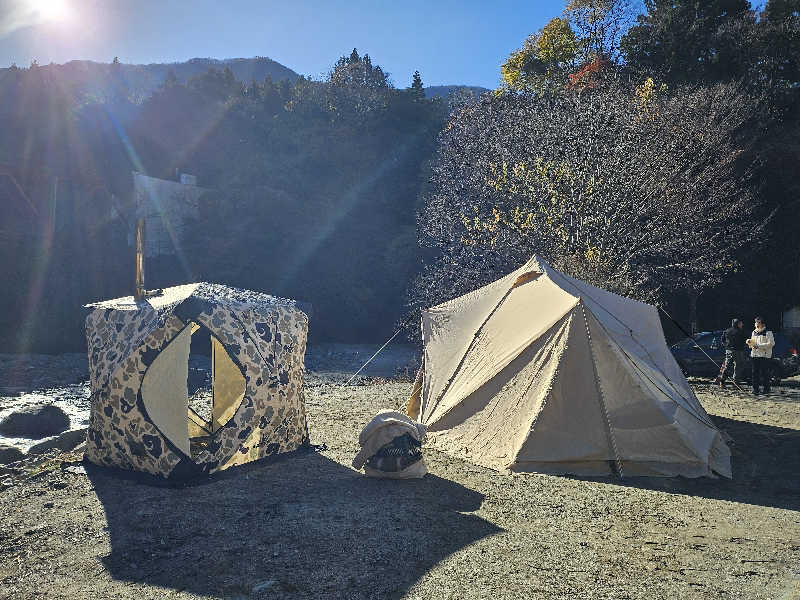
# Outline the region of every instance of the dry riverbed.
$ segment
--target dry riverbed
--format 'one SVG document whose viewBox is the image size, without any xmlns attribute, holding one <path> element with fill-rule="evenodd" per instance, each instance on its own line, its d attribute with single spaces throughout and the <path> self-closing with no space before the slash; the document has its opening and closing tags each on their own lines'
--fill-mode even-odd
<svg viewBox="0 0 800 600">
<path fill-rule="evenodd" d="M 83 475 L 79 455 L 63 454 L 39 464 L 0 493 L 0 598 L 349 598 L 692 599 L 800 599 L 800 381 L 789 381 L 770 397 L 755 398 L 729 390 L 719 394 L 703 381 L 692 382 L 704 405 L 731 438 L 735 480 L 637 479 L 623 480 L 499 474 L 427 449 L 425 458 L 431 473 L 422 480 L 398 482 L 367 479 L 349 467 L 362 425 L 382 407 L 403 408 L 412 383 L 406 380 L 365 377 L 346 387 L 344 375 L 309 373 L 307 399 L 312 451 L 234 470 L 197 485 L 182 487 L 156 486 L 88 465 Z"/>
</svg>

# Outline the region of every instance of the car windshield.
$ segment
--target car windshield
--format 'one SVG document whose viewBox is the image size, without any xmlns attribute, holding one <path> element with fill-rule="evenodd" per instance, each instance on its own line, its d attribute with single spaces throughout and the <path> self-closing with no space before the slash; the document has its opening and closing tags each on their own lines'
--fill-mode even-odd
<svg viewBox="0 0 800 600">
<path fill-rule="evenodd" d="M 686 338 L 675 344 L 675 348 L 685 349 L 690 348 L 695 346 L 695 344 L 705 348 L 711 347 L 716 337 L 715 333 L 711 332 L 703 332 L 695 334 L 692 338 Z"/>
</svg>

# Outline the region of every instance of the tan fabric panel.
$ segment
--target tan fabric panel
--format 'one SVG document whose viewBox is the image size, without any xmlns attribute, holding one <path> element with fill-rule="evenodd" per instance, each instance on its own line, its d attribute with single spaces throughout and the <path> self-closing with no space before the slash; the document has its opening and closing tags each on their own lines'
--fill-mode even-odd
<svg viewBox="0 0 800 600">
<path fill-rule="evenodd" d="M 558 285 L 580 297 L 587 308 L 594 316 L 607 334 L 624 351 L 651 372 L 659 388 L 665 391 L 677 402 L 706 422 L 711 422 L 679 368 L 665 341 L 657 308 L 651 305 L 625 298 L 570 277 L 548 266 L 548 276 Z"/>
<path fill-rule="evenodd" d="M 698 465 L 705 465 L 707 475 L 710 449 L 718 432 L 693 416 L 671 396 L 653 392 L 651 383 L 642 375 L 642 365 L 632 361 L 621 352 L 615 340 L 611 339 L 600 326 L 593 313 L 586 311 L 591 335 L 596 367 L 599 375 L 613 435 L 622 464 L 623 474 L 626 474 L 626 463 L 656 463 L 685 465 L 687 476 L 696 471 Z"/>
<path fill-rule="evenodd" d="M 583 312 L 579 305 L 571 311 L 567 347 L 560 359 L 551 389 L 540 413 L 532 423 L 529 436 L 517 453 L 515 463 L 534 462 L 558 462 L 603 461 L 613 460 L 614 456 L 609 443 L 592 364 L 592 359 Z"/>
<path fill-rule="evenodd" d="M 210 426 L 199 417 L 190 411 L 187 413 L 189 437 L 191 438 L 200 437 L 204 437 L 209 435 L 209 431 L 202 428 Z"/>
<path fill-rule="evenodd" d="M 424 346 L 424 355 L 423 359 L 426 369 L 420 414 L 420 419 L 423 423 L 434 410 L 434 406 L 472 341 L 475 333 L 488 315 L 511 287 L 519 274 L 515 271 L 493 283 L 460 297 L 422 312 L 422 335 Z"/>
<path fill-rule="evenodd" d="M 415 420 L 418 419 L 421 406 L 422 389 L 424 378 L 424 365 L 419 368 L 413 385 L 411 394 L 409 398 L 409 402 L 407 406 L 406 413 L 409 417 Z"/>
<path fill-rule="evenodd" d="M 246 382 L 239 369 L 231 359 L 226 350 L 218 340 L 212 336 L 212 383 L 213 393 L 212 430 L 215 431 L 224 425 L 235 413 L 242 401 L 246 388 Z"/>
<path fill-rule="evenodd" d="M 569 314 L 541 336 L 496 376 L 429 426 L 428 434 L 433 446 L 491 468 L 502 470 L 511 464 L 530 433 L 531 422 L 536 418 L 548 394 L 565 350 L 571 320 Z"/>
<path fill-rule="evenodd" d="M 423 422 L 432 423 L 498 373 L 531 344 L 567 314 L 576 303 L 576 299 L 543 276 L 510 290 L 504 301 L 484 324 L 440 401 L 422 416 Z"/>
<path fill-rule="evenodd" d="M 185 454 L 190 455 L 189 435 L 187 423 L 188 401 L 188 363 L 191 335 L 191 327 L 186 327 L 159 353 L 148 369 L 142 381 L 141 388 L 142 400 L 149 416 L 156 427 L 179 449 Z"/>
</svg>

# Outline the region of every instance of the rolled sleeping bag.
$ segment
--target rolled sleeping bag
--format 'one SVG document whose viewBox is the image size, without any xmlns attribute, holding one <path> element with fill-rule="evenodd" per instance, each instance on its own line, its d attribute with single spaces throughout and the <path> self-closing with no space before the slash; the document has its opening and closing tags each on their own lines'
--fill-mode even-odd
<svg viewBox="0 0 800 600">
<path fill-rule="evenodd" d="M 415 421 L 398 411 L 386 409 L 381 411 L 364 427 L 359 436 L 360 450 L 352 462 L 354 468 L 359 470 L 363 467 L 367 476 L 398 479 L 421 478 L 428 472 L 420 449 L 425 437 L 425 426 Z"/>
</svg>

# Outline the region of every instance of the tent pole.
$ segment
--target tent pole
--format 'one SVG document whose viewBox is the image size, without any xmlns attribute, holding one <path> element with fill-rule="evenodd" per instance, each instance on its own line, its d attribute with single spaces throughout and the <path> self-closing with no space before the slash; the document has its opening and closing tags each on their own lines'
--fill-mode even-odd
<svg viewBox="0 0 800 600">
<path fill-rule="evenodd" d="M 145 233 L 145 218 L 138 218 L 136 232 L 136 249 L 135 272 L 135 291 L 134 296 L 135 300 L 139 301 L 145 298 L 144 275 L 144 255 Z"/>
</svg>

